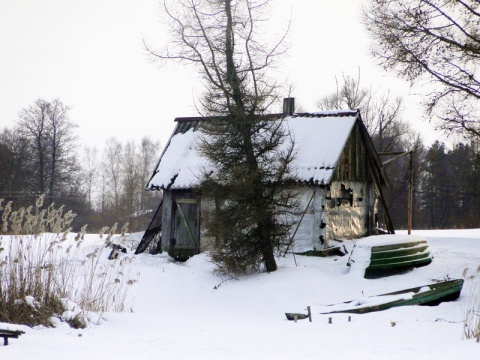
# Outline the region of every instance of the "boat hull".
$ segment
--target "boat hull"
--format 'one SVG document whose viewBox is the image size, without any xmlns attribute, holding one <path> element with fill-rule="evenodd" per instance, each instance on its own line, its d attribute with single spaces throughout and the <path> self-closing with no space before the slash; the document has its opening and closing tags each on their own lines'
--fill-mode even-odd
<svg viewBox="0 0 480 360">
<path fill-rule="evenodd" d="M 432 306 L 447 301 L 453 301 L 459 298 L 463 285 L 463 279 L 457 279 L 416 287 L 379 295 L 363 299 L 349 301 L 339 304 L 329 305 L 325 311 L 321 312 L 322 314 L 335 313 L 355 313 L 360 314 L 385 310 L 394 307 L 414 305 L 427 305 Z M 331 308 L 330 312 L 328 308 Z"/>
</svg>

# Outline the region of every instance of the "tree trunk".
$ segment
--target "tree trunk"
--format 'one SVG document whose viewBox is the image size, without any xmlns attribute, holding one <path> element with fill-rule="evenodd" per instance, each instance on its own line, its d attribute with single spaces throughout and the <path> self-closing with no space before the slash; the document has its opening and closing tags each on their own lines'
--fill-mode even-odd
<svg viewBox="0 0 480 360">
<path fill-rule="evenodd" d="M 261 230 L 262 252 L 262 256 L 263 262 L 266 268 L 267 272 L 272 272 L 277 270 L 277 266 L 274 254 L 272 242 L 271 238 L 272 234 L 273 225 L 271 217 L 266 217 L 259 226 Z M 269 215 L 268 209 L 261 209 L 268 215 Z"/>
<path fill-rule="evenodd" d="M 252 141 L 252 125 L 255 120 L 252 114 L 246 114 L 241 87 L 241 80 L 238 75 L 234 59 L 233 38 L 233 24 L 231 8 L 231 0 L 225 1 L 225 9 L 227 17 L 226 38 L 226 50 L 227 82 L 231 88 L 233 104 L 231 104 L 230 111 L 234 123 L 242 137 L 246 160 L 248 176 L 253 179 L 254 193 L 255 199 L 252 199 L 255 213 L 259 215 L 260 219 L 257 223 L 261 237 L 262 258 L 268 272 L 275 271 L 277 268 L 271 238 L 271 221 L 268 210 L 265 206 L 262 179 L 259 168 Z"/>
<path fill-rule="evenodd" d="M 41 134 L 40 134 L 37 140 L 38 151 L 39 169 L 39 175 L 38 173 L 39 179 L 39 190 L 41 194 L 45 194 L 45 186 L 44 179 L 45 165 L 44 154 L 42 141 Z"/>
<path fill-rule="evenodd" d="M 54 193 L 55 187 L 55 181 L 57 169 L 57 158 L 56 129 L 54 126 L 53 130 L 52 145 L 51 143 L 52 148 L 51 161 L 51 169 L 49 187 L 49 192 L 48 197 L 49 201 L 46 203 L 51 203 L 53 200 Z"/>
</svg>

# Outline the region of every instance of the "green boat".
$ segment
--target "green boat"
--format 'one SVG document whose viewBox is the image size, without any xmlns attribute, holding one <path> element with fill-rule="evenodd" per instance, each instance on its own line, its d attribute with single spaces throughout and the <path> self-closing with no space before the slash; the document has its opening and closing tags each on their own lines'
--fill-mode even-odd
<svg viewBox="0 0 480 360">
<path fill-rule="evenodd" d="M 325 311 L 320 312 L 321 314 L 342 313 L 352 313 L 361 314 L 370 312 L 386 310 L 393 307 L 412 305 L 423 305 L 434 306 L 446 301 L 455 301 L 460 295 L 464 282 L 461 278 L 407 289 L 374 296 L 357 299 L 338 304 L 329 305 L 325 307 Z"/>
<path fill-rule="evenodd" d="M 428 246 L 427 241 L 423 238 L 415 236 L 408 236 L 385 235 L 381 236 L 373 236 L 368 238 L 362 239 L 355 244 L 347 264 L 348 266 L 352 266 L 356 261 L 361 260 L 365 269 L 364 277 L 369 278 L 383 276 L 396 273 L 403 270 L 427 265 L 431 263 L 433 258 Z M 361 259 L 358 259 L 359 252 Z"/>
<path fill-rule="evenodd" d="M 427 265 L 432 261 L 431 253 L 428 249 L 427 241 L 423 240 L 424 241 L 417 241 L 401 244 L 381 246 L 374 246 L 371 250 L 371 261 L 369 267 L 365 270 L 369 271 L 408 267 L 415 267 Z"/>
</svg>

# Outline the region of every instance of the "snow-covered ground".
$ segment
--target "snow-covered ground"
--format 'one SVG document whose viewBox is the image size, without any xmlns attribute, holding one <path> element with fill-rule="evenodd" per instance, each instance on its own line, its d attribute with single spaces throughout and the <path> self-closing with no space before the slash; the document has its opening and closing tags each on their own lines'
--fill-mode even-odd
<svg viewBox="0 0 480 360">
<path fill-rule="evenodd" d="M 279 270 L 271 274 L 264 273 L 238 279 L 222 279 L 212 273 L 213 266 L 204 254 L 193 257 L 185 263 L 176 263 L 164 255 L 139 254 L 134 258 L 133 271 L 140 272 L 139 282 L 133 289 L 135 300 L 132 313 L 107 313 L 101 325 L 90 325 L 87 329 L 75 330 L 62 323 L 54 329 L 35 329 L 19 327 L 26 332 L 18 340 L 12 339 L 9 346 L 3 347 L 0 339 L 0 359 L 30 360 L 37 359 L 61 360 L 88 359 L 293 359 L 443 359 L 480 360 L 480 344 L 472 340 L 463 340 L 463 321 L 474 286 L 480 286 L 477 269 L 480 265 L 480 230 L 413 231 L 427 240 L 435 258 L 430 265 L 398 275 L 376 279 L 364 279 L 358 271 L 348 272 L 346 265 L 347 257 L 320 258 L 296 256 L 297 267 L 292 255 L 278 260 Z M 320 316 L 319 311 L 325 305 L 431 283 L 437 279 L 465 278 L 465 284 L 459 300 L 434 307 L 410 306 L 361 315 L 336 314 Z M 286 320 L 284 312 L 305 312 L 306 306 L 311 306 L 314 321 L 303 320 L 296 322 Z"/>
</svg>

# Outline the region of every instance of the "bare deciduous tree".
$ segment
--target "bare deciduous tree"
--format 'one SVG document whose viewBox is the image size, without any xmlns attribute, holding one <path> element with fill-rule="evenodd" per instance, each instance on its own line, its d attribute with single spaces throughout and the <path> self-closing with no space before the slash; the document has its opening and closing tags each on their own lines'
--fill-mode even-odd
<svg viewBox="0 0 480 360">
<path fill-rule="evenodd" d="M 41 99 L 38 99 L 35 104 L 22 110 L 17 121 L 17 125 L 18 133 L 25 138 L 29 139 L 32 154 L 34 158 L 31 165 L 34 172 L 34 179 L 36 179 L 36 190 L 41 194 L 45 194 L 47 189 L 45 184 L 47 175 L 46 166 L 46 151 L 46 138 L 49 103 Z"/>
<path fill-rule="evenodd" d="M 31 190 L 45 194 L 50 202 L 62 191 L 71 192 L 73 184 L 77 182 L 79 170 L 75 151 L 76 145 L 76 138 L 74 132 L 77 125 L 69 119 L 68 114 L 70 108 L 62 103 L 58 98 L 49 102 L 39 99 L 34 104 L 22 110 L 16 123 L 16 128 L 21 137 L 28 140 L 31 154 L 30 165 L 33 172 L 32 181 L 35 181 Z"/>
<path fill-rule="evenodd" d="M 92 195 L 94 192 L 95 184 L 97 179 L 98 165 L 98 149 L 95 147 L 85 147 L 83 157 L 83 170 L 85 174 L 85 180 L 84 182 L 86 190 L 88 201 L 89 207 L 93 209 Z"/>
<path fill-rule="evenodd" d="M 149 180 L 156 164 L 157 158 L 160 148 L 160 142 L 153 140 L 148 137 L 145 137 L 141 139 L 139 159 L 140 166 L 141 186 L 142 184 L 140 195 L 140 208 L 144 210 L 151 210 L 158 205 L 151 202 L 152 197 L 151 192 L 143 191 Z M 155 202 L 159 201 L 157 197 L 153 197 Z"/>
<path fill-rule="evenodd" d="M 372 53 L 374 57 L 387 70 L 395 70 L 397 74 L 413 83 L 428 83 L 430 90 L 426 106 L 427 114 L 433 115 L 439 122 L 441 129 L 448 133 L 460 133 L 466 136 L 480 136 L 480 104 L 480 81 L 478 69 L 480 57 L 480 34 L 478 24 L 480 20 L 480 2 L 476 0 L 370 0 L 369 6 L 363 9 L 363 20 L 373 40 Z"/>
<path fill-rule="evenodd" d="M 150 193 L 145 194 L 144 188 L 153 170 L 160 146 L 158 141 L 154 141 L 145 136 L 139 144 L 132 140 L 122 143 L 116 138 L 108 139 L 102 155 L 101 170 L 96 176 L 98 181 L 99 210 L 104 216 L 106 221 L 118 221 L 129 222 L 129 229 L 133 231 L 145 229 L 146 223 L 145 214 L 158 205 L 158 197 Z M 96 168 L 91 168 L 93 174 Z"/>
<path fill-rule="evenodd" d="M 49 172 L 48 193 L 52 201 L 60 185 L 66 186 L 69 182 L 72 183 L 74 179 L 71 174 L 78 174 L 80 168 L 78 164 L 75 149 L 75 145 L 76 138 L 73 131 L 78 125 L 69 120 L 68 114 L 69 108 L 57 99 L 54 99 L 50 104 L 48 115 L 47 147 L 49 152 Z"/>
<path fill-rule="evenodd" d="M 22 206 L 30 203 L 36 196 L 29 197 L 29 189 L 31 185 L 32 171 L 30 164 L 31 154 L 28 140 L 24 138 L 14 131 L 5 128 L 0 135 L 0 196 L 8 201 L 14 200 Z"/>
<path fill-rule="evenodd" d="M 317 103 L 319 110 L 361 110 L 363 120 L 376 146 L 377 151 L 384 152 L 399 150 L 400 146 L 404 145 L 402 142 L 409 133 L 409 126 L 400 118 L 403 110 L 403 102 L 401 98 L 392 98 L 389 91 L 385 93 L 381 93 L 379 89 L 375 91 L 370 88 L 362 87 L 360 83 L 360 73 L 357 80 L 347 75 L 343 75 L 343 81 L 340 85 L 337 78 L 337 91 L 320 99 Z"/>
<path fill-rule="evenodd" d="M 104 177 L 102 181 L 104 189 L 108 189 L 110 191 L 110 195 L 105 195 L 105 191 L 102 192 L 102 211 L 106 206 L 107 204 L 111 206 L 116 210 L 118 210 L 120 206 L 122 173 L 122 158 L 123 146 L 116 138 L 110 138 L 106 141 L 103 158 L 103 171 Z M 109 198 L 113 198 L 113 202 Z"/>
<path fill-rule="evenodd" d="M 143 187 L 141 181 L 141 164 L 136 144 L 132 141 L 128 141 L 124 146 L 121 161 L 122 171 L 121 184 L 123 201 L 124 205 L 123 207 L 128 217 L 133 216 L 139 208 L 140 197 L 139 192 Z"/>
</svg>

